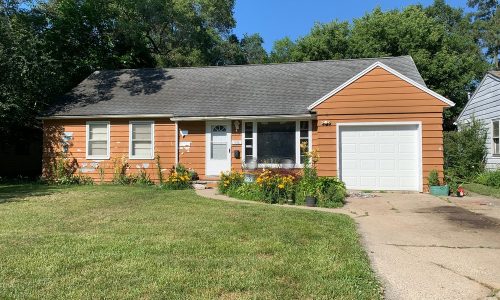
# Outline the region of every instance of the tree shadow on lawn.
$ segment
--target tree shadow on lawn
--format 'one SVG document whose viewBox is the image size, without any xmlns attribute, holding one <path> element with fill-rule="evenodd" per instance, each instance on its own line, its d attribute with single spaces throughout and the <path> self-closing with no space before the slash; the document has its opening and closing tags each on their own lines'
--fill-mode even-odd
<svg viewBox="0 0 500 300">
<path fill-rule="evenodd" d="M 39 183 L 2 183 L 0 186 L 0 204 L 7 203 L 7 202 L 24 201 L 26 197 L 39 196 L 43 196 L 52 194 L 57 191 L 61 190 L 61 187 L 55 186 Z"/>
</svg>

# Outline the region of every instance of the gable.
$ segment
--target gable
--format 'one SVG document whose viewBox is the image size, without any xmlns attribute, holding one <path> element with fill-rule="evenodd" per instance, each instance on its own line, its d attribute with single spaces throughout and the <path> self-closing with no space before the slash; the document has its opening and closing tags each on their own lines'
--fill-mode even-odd
<svg viewBox="0 0 500 300">
<path fill-rule="evenodd" d="M 457 119 L 460 122 L 469 119 L 474 115 L 480 119 L 488 119 L 500 117 L 500 78 L 487 74 L 480 83 L 468 102 Z"/>
<path fill-rule="evenodd" d="M 385 65 L 379 62 L 372 65 L 329 93 L 325 95 L 310 106 L 308 110 L 317 110 L 322 108 L 335 106 L 335 104 L 328 104 L 328 102 L 337 101 L 342 102 L 342 98 L 348 102 L 359 102 L 358 105 L 366 105 L 376 110 L 380 110 L 388 106 L 432 106 L 445 107 L 454 106 L 453 102 L 440 95 Z M 417 100 L 427 100 L 416 103 Z M 416 109 L 408 109 L 411 111 Z"/>
</svg>

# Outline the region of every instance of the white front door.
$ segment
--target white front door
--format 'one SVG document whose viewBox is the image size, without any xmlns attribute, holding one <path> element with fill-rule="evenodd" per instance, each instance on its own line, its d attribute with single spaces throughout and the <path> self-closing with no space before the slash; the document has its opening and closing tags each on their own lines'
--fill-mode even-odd
<svg viewBox="0 0 500 300">
<path fill-rule="evenodd" d="M 218 175 L 222 172 L 230 171 L 231 167 L 231 122 L 223 121 L 216 122 L 206 122 L 206 176 L 213 176 Z"/>
<path fill-rule="evenodd" d="M 355 126 L 344 125 L 340 126 L 340 177 L 345 182 L 348 189 L 361 190 L 406 190 L 419 191 L 421 187 L 419 178 L 421 178 L 420 165 L 419 125 L 377 125 Z"/>
</svg>

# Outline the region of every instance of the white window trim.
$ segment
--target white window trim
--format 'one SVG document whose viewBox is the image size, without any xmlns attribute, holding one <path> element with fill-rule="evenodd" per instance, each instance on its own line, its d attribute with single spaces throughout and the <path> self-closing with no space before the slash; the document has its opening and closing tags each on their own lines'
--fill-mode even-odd
<svg viewBox="0 0 500 300">
<path fill-rule="evenodd" d="M 294 168 L 302 168 L 305 166 L 300 163 L 300 121 L 308 121 L 308 151 L 312 150 L 312 119 L 298 119 L 294 120 L 286 119 L 269 119 L 264 122 L 286 122 L 295 121 L 295 137 L 296 145 L 295 162 Z M 265 120 L 254 119 L 256 120 L 244 120 L 242 126 L 242 146 L 241 151 L 242 155 L 241 157 L 243 161 L 242 164 L 246 163 L 245 162 L 245 151 L 246 145 L 245 134 L 244 130 L 247 123 L 253 123 L 253 128 L 252 137 L 253 159 L 257 161 L 258 156 L 257 141 L 257 122 L 262 122 Z M 269 163 L 259 163 L 257 168 L 278 168 L 281 164 Z"/>
<path fill-rule="evenodd" d="M 130 121 L 129 124 L 129 159 L 132 160 L 154 159 L 155 153 L 155 125 L 154 121 Z M 136 155 L 132 155 L 133 151 L 132 150 L 132 126 L 137 124 L 142 125 L 146 124 L 151 126 L 151 155 L 142 157 Z"/>
<path fill-rule="evenodd" d="M 111 144 L 110 137 L 110 122 L 108 121 L 89 121 L 87 122 L 86 123 L 86 159 L 103 159 L 107 160 L 110 159 L 110 142 Z M 89 155 L 89 148 L 90 144 L 89 135 L 89 129 L 91 124 L 106 124 L 107 128 L 107 153 L 105 156 L 99 155 Z"/>
<path fill-rule="evenodd" d="M 499 129 L 498 127 L 499 133 L 499 140 L 500 138 L 500 119 L 492 119 L 491 122 L 491 155 L 495 157 L 500 157 L 500 153 L 495 153 L 494 133 L 494 122 L 499 122 Z"/>
</svg>

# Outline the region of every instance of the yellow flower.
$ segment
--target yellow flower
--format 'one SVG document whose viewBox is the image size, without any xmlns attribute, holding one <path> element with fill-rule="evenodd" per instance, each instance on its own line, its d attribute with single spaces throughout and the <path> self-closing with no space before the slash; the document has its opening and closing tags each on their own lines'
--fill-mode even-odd
<svg viewBox="0 0 500 300">
<path fill-rule="evenodd" d="M 279 184 L 278 187 L 280 189 L 284 189 L 285 185 L 283 184 Z"/>
</svg>

